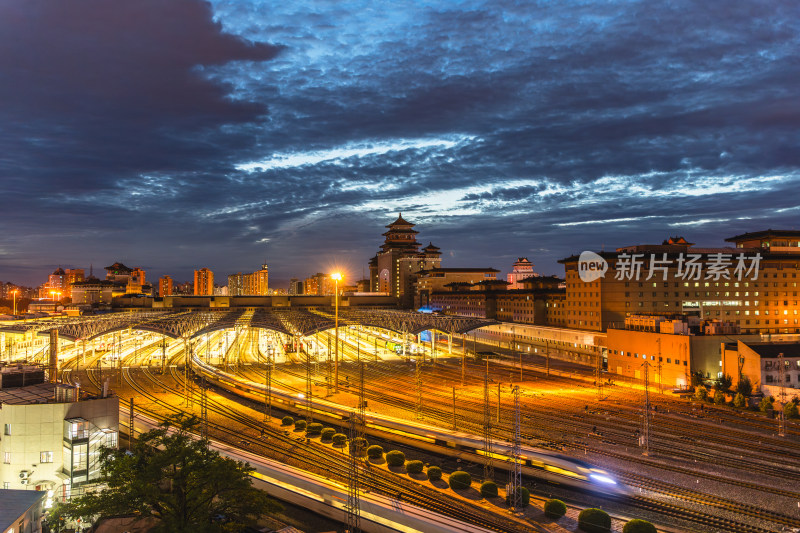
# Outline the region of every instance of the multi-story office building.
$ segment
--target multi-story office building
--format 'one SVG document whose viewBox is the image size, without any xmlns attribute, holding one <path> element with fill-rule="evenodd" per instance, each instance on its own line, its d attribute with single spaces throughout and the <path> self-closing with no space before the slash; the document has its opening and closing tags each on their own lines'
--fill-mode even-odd
<svg viewBox="0 0 800 533">
<path fill-rule="evenodd" d="M 439 248 L 431 244 L 420 250 L 420 243 L 416 241 L 417 231 L 413 229 L 414 225 L 406 221 L 399 215 L 397 219 L 387 226 L 388 231 L 383 234 L 385 241 L 380 250 L 369 262 L 371 291 L 389 294 L 398 298 L 401 306 L 408 307 L 414 305 L 415 293 L 415 284 L 418 274 L 422 270 L 437 268 L 441 266 L 441 254 Z"/>
<path fill-rule="evenodd" d="M 621 327 L 627 316 L 634 314 L 661 315 L 685 315 L 736 323 L 743 333 L 800 333 L 800 321 L 797 286 L 800 269 L 800 231 L 782 231 L 769 230 L 727 238 L 735 247 L 713 248 L 699 248 L 681 238 L 671 238 L 658 245 L 639 245 L 620 248 L 613 252 L 585 253 L 560 260 L 565 265 L 567 293 L 567 327 L 603 331 L 610 327 Z"/>
<path fill-rule="evenodd" d="M 212 271 L 205 267 L 194 271 L 194 295 L 213 295 L 214 291 L 214 275 Z"/>
<path fill-rule="evenodd" d="M 159 286 L 158 293 L 159 297 L 169 296 L 173 294 L 173 280 L 168 274 L 159 278 Z"/>
</svg>

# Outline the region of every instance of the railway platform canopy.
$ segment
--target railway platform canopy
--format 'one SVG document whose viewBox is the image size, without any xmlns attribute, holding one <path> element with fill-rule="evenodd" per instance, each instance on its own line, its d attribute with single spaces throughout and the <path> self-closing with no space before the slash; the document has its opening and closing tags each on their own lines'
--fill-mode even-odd
<svg viewBox="0 0 800 533">
<path fill-rule="evenodd" d="M 294 336 L 306 336 L 335 327 L 336 319 L 334 308 L 319 307 L 305 309 L 271 308 L 179 311 L 130 311 L 92 316 L 40 319 L 0 324 L 0 333 L 48 335 L 53 328 L 58 331 L 59 338 L 71 341 L 89 341 L 97 337 L 118 331 L 133 330 L 154 332 L 174 339 L 180 338 L 187 340 L 215 331 L 239 327 L 259 328 Z M 405 310 L 372 308 L 366 309 L 339 308 L 338 318 L 340 326 L 359 325 L 389 330 L 402 334 L 417 334 L 426 330 L 435 330 L 449 334 L 463 334 L 469 331 L 498 323 L 494 320 L 470 317 L 428 314 Z"/>
</svg>

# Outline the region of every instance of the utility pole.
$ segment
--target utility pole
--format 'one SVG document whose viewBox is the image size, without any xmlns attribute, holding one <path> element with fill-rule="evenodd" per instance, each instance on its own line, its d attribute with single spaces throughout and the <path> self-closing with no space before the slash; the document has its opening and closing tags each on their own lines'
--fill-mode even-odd
<svg viewBox="0 0 800 533">
<path fill-rule="evenodd" d="M 201 375 L 201 423 L 202 421 L 201 429 L 201 434 L 202 438 L 208 438 L 208 421 L 207 398 L 207 392 L 205 375 L 204 371 Z"/>
<path fill-rule="evenodd" d="M 546 365 L 546 374 L 548 378 L 550 375 L 550 360 L 549 343 L 546 339 L 545 341 L 545 345 Z"/>
<path fill-rule="evenodd" d="M 492 452 L 491 429 L 490 401 L 489 396 L 489 359 L 487 355 L 486 360 L 486 369 L 484 377 L 484 408 L 483 431 L 484 467 L 484 481 L 493 479 L 494 475 Z"/>
<path fill-rule="evenodd" d="M 521 420 L 520 397 L 520 386 L 514 386 L 512 391 L 514 412 L 513 417 L 513 435 L 511 453 L 511 458 L 512 465 L 509 474 L 509 484 L 507 489 L 507 493 L 512 512 L 516 512 L 521 509 L 519 490 L 522 484 L 521 471 Z"/>
<path fill-rule="evenodd" d="M 415 360 L 416 365 L 415 370 L 415 374 L 417 393 L 417 401 L 415 415 L 416 419 L 422 419 L 422 400 L 421 377 L 421 367 L 419 354 Z"/>
<path fill-rule="evenodd" d="M 268 346 L 267 357 L 267 362 L 265 372 L 265 421 L 269 421 L 271 414 L 271 376 L 272 370 L 273 348 Z"/>
<path fill-rule="evenodd" d="M 500 425 L 501 407 L 501 383 L 498 383 L 497 390 L 497 422 L 498 426 Z"/>
<path fill-rule="evenodd" d="M 644 448 L 643 455 L 648 456 L 650 455 L 650 412 L 649 389 L 649 362 L 645 360 L 642 366 L 644 367 L 644 376 L 645 398 L 644 405 L 643 428 L 642 435 L 640 438 L 640 446 Z"/>
<path fill-rule="evenodd" d="M 134 431 L 134 398 L 132 397 L 129 401 L 129 449 L 133 449 Z"/>
<path fill-rule="evenodd" d="M 307 421 L 309 424 L 313 422 L 313 416 L 312 397 L 313 393 L 311 375 L 311 365 L 310 354 L 308 350 L 305 350 L 306 354 L 306 393 L 307 415 Z"/>
<path fill-rule="evenodd" d="M 456 431 L 457 427 L 456 416 L 456 396 L 455 387 L 452 387 L 453 413 L 453 431 Z"/>
<path fill-rule="evenodd" d="M 347 513 L 347 531 L 351 533 L 360 533 L 360 499 L 361 483 L 360 458 L 363 454 L 363 440 L 366 403 L 364 399 L 364 362 L 359 360 L 360 372 L 360 394 L 358 412 L 354 411 L 351 412 L 349 424 L 348 499 L 346 507 Z"/>
<path fill-rule="evenodd" d="M 598 354 L 595 367 L 595 373 L 597 392 L 597 397 L 598 401 L 603 399 L 603 389 L 601 369 L 601 356 Z"/>
<path fill-rule="evenodd" d="M 780 383 L 779 401 L 780 405 L 778 416 L 778 435 L 782 437 L 785 436 L 785 416 L 784 409 L 786 401 L 785 379 L 786 375 L 786 370 L 783 353 L 778 353 L 779 375 L 778 379 Z"/>
</svg>

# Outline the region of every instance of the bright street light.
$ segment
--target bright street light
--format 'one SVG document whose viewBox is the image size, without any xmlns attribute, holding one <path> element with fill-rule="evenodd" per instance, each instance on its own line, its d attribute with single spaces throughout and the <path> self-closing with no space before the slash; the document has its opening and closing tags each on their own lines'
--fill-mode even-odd
<svg viewBox="0 0 800 533">
<path fill-rule="evenodd" d="M 338 284 L 342 279 L 342 275 L 339 271 L 331 274 L 331 278 L 335 281 L 335 374 L 334 378 L 335 388 L 334 392 L 338 394 L 338 389 L 339 381 L 338 377 L 339 365 L 339 337 L 338 314 L 338 301 L 339 295 Z"/>
<path fill-rule="evenodd" d="M 16 296 L 18 292 L 18 290 L 15 290 L 11 291 L 13 299 L 13 315 L 16 315 Z"/>
</svg>

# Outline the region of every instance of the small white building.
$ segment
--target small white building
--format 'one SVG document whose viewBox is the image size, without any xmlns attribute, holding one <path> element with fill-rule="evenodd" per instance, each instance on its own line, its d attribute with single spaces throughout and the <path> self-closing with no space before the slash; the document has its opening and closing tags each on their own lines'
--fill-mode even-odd
<svg viewBox="0 0 800 533">
<path fill-rule="evenodd" d="M 0 533 L 40 533 L 42 529 L 41 525 L 44 512 L 44 508 L 47 492 L 42 491 L 2 489 L 0 493 Z"/>
<path fill-rule="evenodd" d="M 53 499 L 69 499 L 76 489 L 99 477 L 99 452 L 101 446 L 114 447 L 118 446 L 119 400 L 115 395 L 104 398 L 87 396 L 74 386 L 51 383 L 40 383 L 0 390 L 0 488 L 9 489 L 47 491 L 47 506 L 52 505 Z"/>
</svg>

